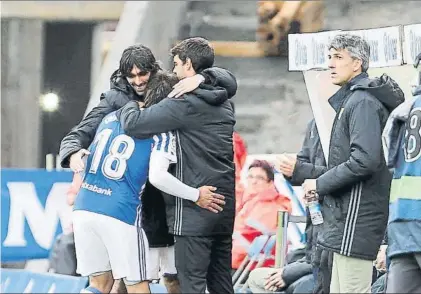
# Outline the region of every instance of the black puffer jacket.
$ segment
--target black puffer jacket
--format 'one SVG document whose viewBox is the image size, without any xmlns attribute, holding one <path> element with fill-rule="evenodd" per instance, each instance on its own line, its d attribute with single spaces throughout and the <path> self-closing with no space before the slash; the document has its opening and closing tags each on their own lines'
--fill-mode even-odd
<svg viewBox="0 0 421 294">
<path fill-rule="evenodd" d="M 343 255 L 370 260 L 374 260 L 384 235 L 388 217 L 389 194 L 391 181 L 391 175 L 385 163 L 382 147 L 381 135 L 390 112 L 405 100 L 403 93 L 394 81 L 384 75 L 380 78 L 371 80 L 363 73 L 353 79 L 330 98 L 329 102 L 336 112 L 332 130 L 329 151 L 328 170 L 317 179 L 317 192 L 324 197 L 323 201 L 324 227 L 318 239 L 318 243 L 325 248 Z"/>
<path fill-rule="evenodd" d="M 108 114 L 124 106 L 128 102 L 134 100 L 143 101 L 143 97 L 137 95 L 128 83 L 126 79 L 119 77 L 116 72 L 110 77 L 110 90 L 101 94 L 100 103 L 90 111 L 88 115 L 82 119 L 82 121 L 67 134 L 63 139 L 60 146 L 60 150 L 61 166 L 68 169 L 69 165 L 70 156 L 81 149 L 87 149 L 93 140 L 97 129 L 103 118 Z"/>
<path fill-rule="evenodd" d="M 235 198 L 234 194 L 235 184 L 232 137 L 235 120 L 233 110 L 227 98 L 227 93 L 224 89 L 202 86 L 200 88 L 178 99 L 167 98 L 159 103 L 141 111 L 137 103 L 130 102 L 120 111 L 116 113 L 120 120 L 126 134 L 139 138 L 147 138 L 154 134 L 174 130 L 177 138 L 177 163 L 171 171 L 175 176 L 189 186 L 196 187 L 210 185 L 217 188 L 217 192 L 225 196 L 226 203 L 222 212 L 216 214 L 201 208 L 191 201 L 186 200 L 168 195 L 165 196 L 168 224 L 170 232 L 175 235 L 197 236 L 232 235 L 235 213 Z M 228 81 L 236 85 L 236 79 L 232 75 L 226 77 Z"/>
</svg>

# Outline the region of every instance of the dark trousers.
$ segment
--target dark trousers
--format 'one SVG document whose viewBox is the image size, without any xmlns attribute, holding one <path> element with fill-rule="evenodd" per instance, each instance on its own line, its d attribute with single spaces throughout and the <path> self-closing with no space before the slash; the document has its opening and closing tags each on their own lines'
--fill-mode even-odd
<svg viewBox="0 0 421 294">
<path fill-rule="evenodd" d="M 294 294 L 297 293 L 312 293 L 312 292 L 314 288 L 315 280 L 313 274 L 303 276 L 290 285 L 288 287 L 285 292 L 285 293 L 289 294 L 290 293 Z"/>
<path fill-rule="evenodd" d="M 209 293 L 234 293 L 231 274 L 231 267 L 232 259 L 231 255 L 232 247 L 232 236 L 228 235 L 217 235 L 215 236 L 175 236 L 175 263 L 177 270 L 181 289 L 181 293 L 205 293 L 207 285 Z"/>
<path fill-rule="evenodd" d="M 333 252 L 317 247 L 316 252 L 318 259 L 318 264 L 314 268 L 314 273 L 317 273 L 314 286 L 313 293 L 316 294 L 329 294 L 330 292 L 331 275 L 333 259 Z"/>
<path fill-rule="evenodd" d="M 387 286 L 386 293 L 421 293 L 421 253 L 414 254 L 406 254 L 394 257 L 391 258 L 391 262 L 387 279 Z"/>
</svg>

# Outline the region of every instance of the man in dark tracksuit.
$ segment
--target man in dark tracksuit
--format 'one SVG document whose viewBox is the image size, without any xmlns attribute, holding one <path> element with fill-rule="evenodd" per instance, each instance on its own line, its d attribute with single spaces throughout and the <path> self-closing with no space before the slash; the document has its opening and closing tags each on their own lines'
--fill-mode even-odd
<svg viewBox="0 0 421 294">
<path fill-rule="evenodd" d="M 316 179 L 327 170 L 323 151 L 315 120 L 313 118 L 308 125 L 302 148 L 297 155 L 297 159 L 292 166 L 292 172 L 286 175 L 290 180 L 293 185 L 301 185 L 307 179 Z M 329 293 L 331 270 L 333 256 L 332 252 L 325 250 L 317 245 L 317 237 L 320 230 L 320 226 L 313 226 L 307 208 L 306 238 L 306 254 L 307 262 L 312 264 L 316 279 L 313 293 Z"/>
<path fill-rule="evenodd" d="M 327 169 L 323 151 L 315 120 L 313 119 L 308 126 L 305 139 L 301 150 L 297 156 L 297 161 L 295 165 L 291 179 L 291 183 L 294 185 L 300 185 L 307 179 L 316 178 L 323 174 Z M 306 234 L 307 238 L 306 247 L 306 257 L 308 262 L 312 264 L 315 277 L 316 278 L 313 293 L 330 293 L 329 289 L 330 285 L 333 253 L 317 246 L 317 239 L 321 226 L 312 226 L 310 215 L 307 208 L 307 213 Z"/>
<path fill-rule="evenodd" d="M 170 233 L 175 235 L 175 251 L 176 265 L 182 293 L 205 293 L 206 285 L 210 293 L 233 293 L 231 274 L 231 261 L 232 237 L 235 212 L 235 182 L 232 138 L 235 121 L 233 110 L 228 100 L 229 91 L 219 88 L 214 88 L 201 85 L 199 89 L 175 99 L 168 98 L 155 105 L 141 111 L 137 103 L 131 101 L 121 110 L 121 120 L 125 133 L 133 137 L 146 138 L 157 133 L 174 130 L 177 138 L 177 164 L 171 172 L 179 179 L 189 186 L 195 187 L 210 185 L 217 188 L 216 192 L 225 196 L 226 203 L 222 212 L 213 213 L 203 209 L 191 202 L 170 196 L 165 197 L 168 224 Z M 207 40 L 200 38 L 191 38 L 183 41 L 171 50 L 174 57 L 174 71 L 180 79 L 192 76 L 213 65 L 214 53 Z M 226 82 L 232 84 L 231 89 L 236 90 L 236 80 L 232 75 Z"/>
<path fill-rule="evenodd" d="M 381 138 L 382 132 L 390 112 L 404 101 L 403 91 L 386 75 L 370 81 L 367 74 L 369 54 L 369 46 L 361 37 L 339 33 L 332 41 L 329 47 L 329 64 L 332 82 L 342 87 L 328 100 L 336 113 L 331 133 L 328 163 L 328 170 L 316 180 L 306 180 L 303 185 L 305 192 L 316 191 L 322 199 L 324 223 L 318 238 L 318 244 L 324 248 L 334 252 L 331 284 L 330 289 L 331 293 L 370 293 L 372 277 L 372 263 L 375 259 L 384 235 L 388 216 L 388 204 L 391 176 L 384 159 Z"/>
<path fill-rule="evenodd" d="M 111 112 L 117 110 L 125 105 L 130 101 L 143 101 L 143 92 L 135 90 L 139 83 L 129 81 L 128 77 L 131 73 L 133 67 L 136 66 L 143 75 L 136 78 L 141 82 L 143 76 L 149 73 L 148 77 L 154 74 L 160 68 L 155 66 L 155 59 L 148 48 L 137 44 L 126 49 L 120 62 L 120 67 L 112 76 L 110 80 L 111 85 L 111 89 L 101 95 L 100 103 L 73 129 L 69 133 L 61 142 L 60 150 L 61 164 L 63 168 L 68 168 L 70 164 L 70 158 L 88 147 L 91 143 L 95 135 L 96 130 L 103 118 Z M 174 244 L 174 237 L 168 231 L 168 227 L 166 221 L 166 215 L 162 192 L 157 189 L 148 182 L 142 195 L 143 208 L 142 217 L 142 224 L 148 239 L 150 247 L 154 248 L 170 246 Z M 211 86 L 220 86 L 219 91 L 223 92 L 231 98 L 236 92 L 236 83 L 229 79 L 233 76 L 224 69 L 213 67 L 202 70 L 200 74 L 205 78 L 202 87 Z M 163 276 L 166 282 L 167 277 Z M 170 277 L 171 282 L 174 278 Z"/>
</svg>

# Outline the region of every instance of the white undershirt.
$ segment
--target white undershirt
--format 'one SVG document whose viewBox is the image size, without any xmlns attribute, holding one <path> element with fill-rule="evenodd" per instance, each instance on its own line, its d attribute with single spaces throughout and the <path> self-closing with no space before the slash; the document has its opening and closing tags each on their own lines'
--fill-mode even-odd
<svg viewBox="0 0 421 294">
<path fill-rule="evenodd" d="M 191 187 L 183 183 L 175 177 L 168 172 L 168 168 L 172 162 L 163 152 L 153 150 L 151 154 L 150 160 L 149 175 L 149 180 L 151 184 L 160 190 L 170 195 L 181 198 L 189 200 L 196 202 L 199 197 L 199 190 Z"/>
</svg>

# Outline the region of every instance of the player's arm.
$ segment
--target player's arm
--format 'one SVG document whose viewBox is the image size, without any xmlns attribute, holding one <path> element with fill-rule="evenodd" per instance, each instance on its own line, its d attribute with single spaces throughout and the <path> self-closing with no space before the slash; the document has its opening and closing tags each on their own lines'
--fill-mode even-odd
<svg viewBox="0 0 421 294">
<path fill-rule="evenodd" d="M 169 165 L 177 162 L 175 148 L 175 136 L 170 132 L 168 133 L 154 136 L 155 141 L 150 160 L 149 177 L 150 183 L 160 190 L 170 195 L 192 201 L 201 207 L 216 213 L 223 210 L 221 206 L 225 204 L 223 196 L 213 192 L 217 189 L 216 188 L 207 186 L 196 188 L 191 187 L 183 183 L 168 172 Z"/>
<path fill-rule="evenodd" d="M 180 97 L 184 94 L 192 92 L 196 92 L 202 88 L 204 89 L 215 88 L 221 89 L 225 92 L 227 96 L 224 100 L 231 98 L 236 94 L 237 88 L 237 83 L 236 79 L 232 73 L 225 69 L 216 67 L 212 67 L 206 69 L 202 71 L 194 77 L 187 78 L 180 81 L 175 85 L 173 91 L 167 97 Z"/>
<path fill-rule="evenodd" d="M 151 106 L 145 109 L 140 109 L 138 103 L 134 101 L 127 103 L 122 109 L 118 110 L 116 114 L 119 119 L 125 134 L 137 138 L 142 139 L 149 138 L 155 134 L 165 133 L 177 129 L 181 129 L 185 126 L 186 120 L 189 116 L 191 112 L 189 103 L 184 99 L 174 99 L 166 98 L 159 103 Z"/>
<path fill-rule="evenodd" d="M 125 134 L 136 138 L 143 139 L 148 138 L 154 135 L 179 129 L 191 127 L 191 125 L 197 123 L 197 118 L 199 114 L 188 100 L 197 98 L 202 99 L 207 103 L 211 105 L 219 105 L 225 102 L 229 98 L 227 90 L 222 87 L 203 84 L 191 93 L 195 95 L 185 95 L 180 98 L 175 99 L 171 98 L 166 98 L 160 102 L 145 109 L 140 109 L 138 103 L 134 101 L 127 103 L 122 109 L 118 110 L 116 114 L 119 119 Z"/>
<path fill-rule="evenodd" d="M 168 172 L 168 169 L 172 161 L 163 154 L 164 153 L 154 151 L 156 152 L 152 152 L 150 160 L 149 177 L 150 183 L 160 190 L 168 194 L 195 202 L 199 199 L 199 189 L 191 187 L 185 184 L 180 181 L 175 177 Z"/>
<path fill-rule="evenodd" d="M 69 167 L 71 156 L 83 149 L 87 149 L 92 142 L 95 136 L 98 127 L 104 117 L 113 111 L 114 111 L 125 105 L 129 100 L 122 95 L 117 95 L 111 91 L 102 94 L 98 105 L 91 110 L 81 121 L 78 125 L 71 130 L 62 140 L 60 146 L 60 150 L 61 166 L 65 168 Z"/>
</svg>

